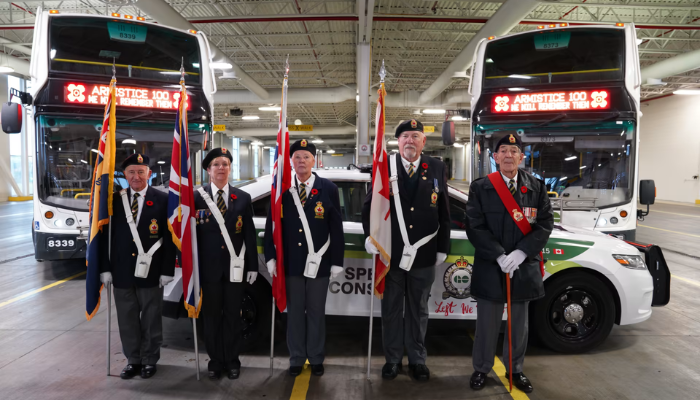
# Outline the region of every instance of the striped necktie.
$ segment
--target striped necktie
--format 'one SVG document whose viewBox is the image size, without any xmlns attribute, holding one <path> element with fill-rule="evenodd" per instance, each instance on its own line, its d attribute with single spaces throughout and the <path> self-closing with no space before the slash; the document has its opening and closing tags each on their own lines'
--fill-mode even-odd
<svg viewBox="0 0 700 400">
<path fill-rule="evenodd" d="M 409 163 L 408 172 L 409 177 L 412 178 L 414 176 L 415 172 L 413 163 Z"/>
<path fill-rule="evenodd" d="M 138 213 L 138 200 L 137 200 L 140 195 L 139 193 L 134 193 L 133 200 L 131 206 L 131 208 L 133 219 L 136 222 L 137 217 Z"/>
<path fill-rule="evenodd" d="M 515 185 L 515 181 L 512 179 L 510 179 L 509 183 L 509 187 L 510 193 L 514 196 L 515 196 L 516 190 Z"/>
<path fill-rule="evenodd" d="M 227 209 L 223 194 L 224 190 L 219 189 L 217 193 L 218 193 L 218 195 L 217 206 L 223 216 L 225 216 Z"/>
<path fill-rule="evenodd" d="M 303 207 L 305 205 L 306 197 L 306 185 L 303 183 L 300 184 L 300 188 L 299 197 Z"/>
</svg>

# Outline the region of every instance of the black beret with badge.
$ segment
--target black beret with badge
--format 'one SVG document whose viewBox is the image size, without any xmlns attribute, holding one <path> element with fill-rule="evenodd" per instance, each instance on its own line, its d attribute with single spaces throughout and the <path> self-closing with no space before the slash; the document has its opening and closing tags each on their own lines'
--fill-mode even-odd
<svg viewBox="0 0 700 400">
<path fill-rule="evenodd" d="M 126 158 L 121 165 L 122 170 L 125 170 L 129 166 L 134 165 L 145 166 L 149 166 L 149 157 L 143 154 L 135 153 Z"/>
<path fill-rule="evenodd" d="M 209 166 L 213 160 L 219 157 L 227 157 L 232 164 L 233 157 L 228 149 L 224 148 L 215 148 L 210 150 L 202 162 L 202 167 L 205 169 L 209 168 Z"/>
<path fill-rule="evenodd" d="M 522 142 L 518 136 L 519 135 L 510 134 L 501 138 L 496 144 L 494 152 L 498 152 L 500 146 L 503 145 L 514 145 L 518 147 L 518 148 L 522 150 Z"/>
<path fill-rule="evenodd" d="M 401 133 L 408 131 L 417 131 L 424 132 L 423 124 L 421 122 L 414 119 L 401 122 L 396 129 L 395 133 L 395 137 L 398 138 Z"/>
<path fill-rule="evenodd" d="M 290 157 L 292 157 L 295 151 L 302 150 L 303 150 L 310 152 L 315 158 L 316 154 L 316 148 L 314 144 L 310 142 L 305 139 L 301 139 L 293 143 L 290 148 Z"/>
</svg>

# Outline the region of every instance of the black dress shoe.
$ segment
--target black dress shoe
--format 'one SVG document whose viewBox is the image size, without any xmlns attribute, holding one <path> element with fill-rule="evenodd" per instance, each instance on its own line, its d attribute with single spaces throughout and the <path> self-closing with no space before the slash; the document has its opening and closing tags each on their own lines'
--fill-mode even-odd
<svg viewBox="0 0 700 400">
<path fill-rule="evenodd" d="M 385 363 L 385 364 L 382 369 L 382 378 L 388 380 L 393 380 L 398 374 L 401 370 L 401 364 L 399 363 Z"/>
<path fill-rule="evenodd" d="M 311 367 L 311 371 L 313 375 L 318 376 L 322 376 L 324 373 L 324 368 L 323 364 L 317 364 L 313 365 L 312 363 Z"/>
<path fill-rule="evenodd" d="M 140 373 L 141 378 L 146 379 L 151 378 L 152 376 L 156 374 L 157 370 L 156 365 L 144 365 Z"/>
<path fill-rule="evenodd" d="M 474 390 L 480 390 L 484 388 L 487 375 L 488 374 L 476 371 L 472 374 L 470 381 L 470 387 Z"/>
<path fill-rule="evenodd" d="M 142 366 L 139 364 L 128 364 L 122 371 L 120 375 L 121 379 L 130 379 L 138 375 L 141 371 Z"/>
<path fill-rule="evenodd" d="M 210 380 L 219 380 L 221 376 L 221 371 L 214 371 L 210 370 L 209 372 L 208 370 L 208 376 Z"/>
<path fill-rule="evenodd" d="M 428 381 L 430 377 L 430 372 L 428 368 L 425 364 L 409 364 L 409 370 L 414 379 L 421 381 Z"/>
<path fill-rule="evenodd" d="M 526 393 L 531 393 L 534 389 L 531 383 L 527 377 L 522 373 L 513 373 L 513 384 L 520 390 Z M 509 381 L 509 374 L 510 373 L 506 372 L 505 377 Z"/>
<path fill-rule="evenodd" d="M 240 368 L 231 368 L 228 372 L 228 378 L 232 380 L 237 379 L 239 378 L 240 374 Z"/>
<path fill-rule="evenodd" d="M 303 367 L 301 366 L 290 366 L 289 371 L 289 375 L 295 377 L 301 374 Z"/>
</svg>

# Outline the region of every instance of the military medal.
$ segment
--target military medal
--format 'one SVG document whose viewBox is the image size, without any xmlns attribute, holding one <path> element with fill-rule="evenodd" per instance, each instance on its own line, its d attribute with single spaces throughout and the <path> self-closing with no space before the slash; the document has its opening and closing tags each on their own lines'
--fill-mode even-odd
<svg viewBox="0 0 700 400">
<path fill-rule="evenodd" d="M 435 177 L 434 182 L 434 191 L 435 193 L 439 193 L 439 190 L 438 181 Z"/>
<path fill-rule="evenodd" d="M 431 206 L 435 207 L 438 198 L 438 194 L 434 192 L 431 195 Z"/>
<path fill-rule="evenodd" d="M 528 222 L 532 224 L 536 222 L 537 216 L 537 208 L 527 207 L 523 207 L 523 213 L 526 218 L 527 218 Z"/>
</svg>

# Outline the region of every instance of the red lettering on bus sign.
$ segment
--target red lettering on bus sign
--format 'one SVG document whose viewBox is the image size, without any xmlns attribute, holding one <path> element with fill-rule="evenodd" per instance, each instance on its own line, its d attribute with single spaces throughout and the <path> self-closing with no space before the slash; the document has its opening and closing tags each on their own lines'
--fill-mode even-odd
<svg viewBox="0 0 700 400">
<path fill-rule="evenodd" d="M 178 108 L 180 93 L 179 91 L 170 91 L 158 89 L 152 89 L 129 87 L 123 87 L 117 86 L 116 92 L 117 106 L 121 106 L 173 110 Z M 107 104 L 109 93 L 109 85 L 94 85 L 82 83 L 70 83 L 65 86 L 65 91 L 64 101 L 68 103 L 77 103 L 95 105 L 103 105 Z M 187 108 L 189 108 L 189 103 L 186 104 Z"/>
<path fill-rule="evenodd" d="M 509 95 L 498 95 L 494 96 L 493 110 L 497 113 L 537 112 L 548 111 L 589 110 L 608 109 L 610 106 L 609 91 L 605 90 L 595 90 L 591 91 L 570 91 Z"/>
</svg>

